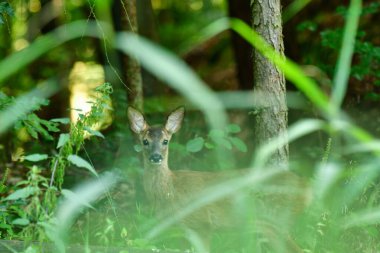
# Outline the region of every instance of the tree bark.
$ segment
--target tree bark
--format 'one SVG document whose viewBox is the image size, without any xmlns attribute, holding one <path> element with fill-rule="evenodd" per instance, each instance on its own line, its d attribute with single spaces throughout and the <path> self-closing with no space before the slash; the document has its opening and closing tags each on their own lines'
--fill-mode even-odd
<svg viewBox="0 0 380 253">
<path fill-rule="evenodd" d="M 123 61 L 125 72 L 126 82 L 128 89 L 128 94 L 129 104 L 140 110 L 143 110 L 143 91 L 142 84 L 141 69 L 139 63 L 134 59 L 123 55 Z M 120 0 L 123 1 L 120 11 L 121 17 L 121 22 L 123 30 L 130 31 L 136 33 L 138 32 L 137 19 L 137 15 L 136 0 Z"/>
<path fill-rule="evenodd" d="M 272 64 L 256 50 L 253 51 L 253 66 L 254 88 L 255 98 L 258 98 L 258 103 L 259 107 L 256 115 L 255 136 L 258 147 L 278 137 L 283 138 L 287 138 L 287 124 L 288 112 L 286 102 L 286 91 L 284 75 Z M 252 21 L 253 29 L 259 33 L 279 54 L 284 55 L 284 51 L 282 30 L 281 7 L 280 0 L 251 0 L 251 7 L 253 20 Z M 288 165 L 288 144 L 282 146 L 278 146 L 276 152 L 270 157 L 269 165 L 287 169 Z"/>
</svg>

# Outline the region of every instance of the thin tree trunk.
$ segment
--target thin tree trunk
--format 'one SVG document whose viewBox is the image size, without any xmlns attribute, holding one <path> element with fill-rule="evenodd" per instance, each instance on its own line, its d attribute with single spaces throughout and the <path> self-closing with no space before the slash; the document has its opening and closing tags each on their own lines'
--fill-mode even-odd
<svg viewBox="0 0 380 253">
<path fill-rule="evenodd" d="M 288 138 L 286 133 L 288 113 L 286 102 L 286 91 L 284 75 L 273 65 L 256 50 L 254 50 L 253 57 L 253 65 L 254 87 L 255 97 L 260 99 L 258 101 L 259 107 L 256 115 L 255 136 L 258 145 L 264 144 L 277 137 Z M 280 0 L 252 0 L 251 5 L 253 21 L 253 27 L 279 54 L 283 55 L 284 51 L 282 30 L 281 7 Z M 288 166 L 288 144 L 282 146 L 278 146 L 276 151 L 271 157 L 269 163 L 270 165 L 286 169 Z"/>
<path fill-rule="evenodd" d="M 140 110 L 143 110 L 143 91 L 142 84 L 141 69 L 139 63 L 135 59 L 125 56 L 124 55 L 123 62 L 125 67 L 126 83 L 128 87 L 128 94 L 129 104 Z M 136 33 L 138 32 L 137 17 L 136 0 L 120 0 L 123 1 L 121 11 L 121 18 L 123 30 L 130 31 Z"/>
</svg>

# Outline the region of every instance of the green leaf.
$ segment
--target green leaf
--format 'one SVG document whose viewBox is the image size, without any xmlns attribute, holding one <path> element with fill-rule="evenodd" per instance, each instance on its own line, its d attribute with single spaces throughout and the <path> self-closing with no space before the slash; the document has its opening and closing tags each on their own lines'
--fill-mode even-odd
<svg viewBox="0 0 380 253">
<path fill-rule="evenodd" d="M 30 224 L 30 221 L 28 219 L 24 218 L 17 218 L 13 220 L 12 223 L 14 225 L 26 226 Z"/>
<path fill-rule="evenodd" d="M 10 200 L 25 199 L 34 194 L 39 190 L 35 187 L 30 186 L 20 189 L 17 190 L 11 194 L 7 197 L 6 196 L 5 200 Z"/>
<path fill-rule="evenodd" d="M 219 129 L 212 129 L 209 134 L 209 136 L 212 140 L 224 138 L 225 134 L 223 130 Z"/>
<path fill-rule="evenodd" d="M 57 146 L 56 148 L 58 149 L 67 143 L 67 142 L 70 138 L 70 135 L 66 133 L 64 134 L 60 134 Z"/>
<path fill-rule="evenodd" d="M 44 125 L 48 130 L 48 131 L 53 132 L 59 132 L 58 125 L 57 123 L 45 120 L 40 119 L 40 123 Z"/>
<path fill-rule="evenodd" d="M 100 132 L 96 130 L 94 130 L 88 127 L 84 127 L 84 129 L 92 135 L 100 137 L 104 139 L 105 138 L 103 134 Z"/>
<path fill-rule="evenodd" d="M 33 138 L 38 139 L 38 134 L 33 127 L 33 126 L 30 125 L 26 122 L 24 122 L 25 126 L 27 131 Z"/>
<path fill-rule="evenodd" d="M 230 150 L 232 149 L 232 145 L 230 141 L 228 139 L 222 138 L 221 139 L 217 139 L 216 143 L 221 145 Z"/>
<path fill-rule="evenodd" d="M 84 168 L 88 170 L 97 177 L 98 177 L 98 174 L 91 164 L 89 163 L 85 160 L 79 156 L 75 155 L 69 155 L 67 159 L 73 164 L 77 166 L 78 167 Z"/>
<path fill-rule="evenodd" d="M 235 124 L 229 124 L 228 126 L 227 124 L 226 131 L 229 133 L 237 133 L 241 132 L 241 129 L 239 125 Z"/>
<path fill-rule="evenodd" d="M 189 140 L 186 145 L 186 150 L 189 152 L 195 153 L 201 151 L 203 147 L 205 142 L 203 138 L 201 137 L 196 137 L 196 138 Z"/>
<path fill-rule="evenodd" d="M 214 149 L 215 148 L 215 144 L 214 144 L 210 142 L 205 142 L 205 147 L 208 149 Z"/>
<path fill-rule="evenodd" d="M 35 162 L 43 160 L 45 160 L 49 157 L 48 156 L 47 154 L 30 154 L 32 155 L 28 155 L 24 157 L 24 160 Z"/>
<path fill-rule="evenodd" d="M 247 147 L 245 143 L 239 138 L 235 137 L 229 137 L 229 139 L 234 146 L 239 150 L 242 152 L 247 152 Z"/>
<path fill-rule="evenodd" d="M 55 119 L 51 119 L 50 121 L 63 124 L 68 124 L 70 123 L 70 119 L 68 118 L 53 118 Z"/>
<path fill-rule="evenodd" d="M 32 113 L 27 116 L 28 124 L 30 124 L 34 129 L 36 131 L 40 134 L 46 139 L 49 140 L 53 140 L 53 137 L 49 134 L 47 130 L 44 129 L 42 125 L 41 126 L 42 121 L 36 114 Z"/>
<path fill-rule="evenodd" d="M 219 129 L 214 129 L 210 131 L 209 136 L 213 142 L 214 142 L 219 145 L 221 145 L 230 150 L 231 148 L 232 150 L 232 145 L 228 139 L 226 139 L 224 131 Z"/>
<path fill-rule="evenodd" d="M 140 144 L 136 144 L 135 146 L 134 144 L 134 150 L 137 152 L 141 152 L 142 150 L 142 146 Z"/>
</svg>

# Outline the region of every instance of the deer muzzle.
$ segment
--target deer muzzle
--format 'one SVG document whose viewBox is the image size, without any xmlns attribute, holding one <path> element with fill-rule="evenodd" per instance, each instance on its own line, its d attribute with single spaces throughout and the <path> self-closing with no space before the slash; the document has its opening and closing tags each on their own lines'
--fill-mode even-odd
<svg viewBox="0 0 380 253">
<path fill-rule="evenodd" d="M 161 155 L 157 153 L 154 154 L 153 154 L 149 157 L 149 161 L 154 164 L 162 164 L 160 163 L 164 160 L 163 159 L 162 155 Z"/>
</svg>

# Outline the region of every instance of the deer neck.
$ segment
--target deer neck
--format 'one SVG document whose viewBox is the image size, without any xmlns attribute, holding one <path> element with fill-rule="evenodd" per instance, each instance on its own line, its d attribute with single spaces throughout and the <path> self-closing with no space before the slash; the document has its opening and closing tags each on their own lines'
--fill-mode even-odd
<svg viewBox="0 0 380 253">
<path fill-rule="evenodd" d="M 148 197 L 152 201 L 156 204 L 160 204 L 173 199 L 174 195 L 173 184 L 172 179 L 173 181 L 173 173 L 169 168 L 165 160 L 159 165 L 157 165 L 146 162 L 145 164 L 143 180 L 144 182 L 144 188 Z"/>
</svg>

